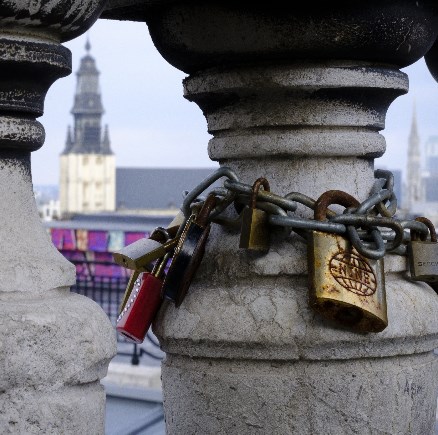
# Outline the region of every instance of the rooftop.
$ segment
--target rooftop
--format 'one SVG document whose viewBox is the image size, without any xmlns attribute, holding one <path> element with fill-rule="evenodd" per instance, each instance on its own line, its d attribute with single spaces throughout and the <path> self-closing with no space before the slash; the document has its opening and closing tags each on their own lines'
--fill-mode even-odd
<svg viewBox="0 0 438 435">
<path fill-rule="evenodd" d="M 127 211 L 123 212 L 103 213 L 78 214 L 71 217 L 71 219 L 65 220 L 42 222 L 46 228 L 55 228 L 78 229 L 102 231 L 109 231 L 116 230 L 129 232 L 132 231 L 150 232 L 159 226 L 165 226 L 178 214 L 179 209 L 165 211 L 161 210 L 152 210 L 148 212 L 136 213 Z"/>
</svg>

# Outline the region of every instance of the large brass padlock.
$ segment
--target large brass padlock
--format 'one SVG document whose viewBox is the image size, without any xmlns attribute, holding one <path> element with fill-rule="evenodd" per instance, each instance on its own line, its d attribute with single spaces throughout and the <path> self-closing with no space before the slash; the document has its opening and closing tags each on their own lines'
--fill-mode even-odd
<svg viewBox="0 0 438 435">
<path fill-rule="evenodd" d="M 372 260 L 361 255 L 352 245 L 348 239 L 340 235 L 312 230 L 308 244 L 309 298 L 309 306 L 325 318 L 337 324 L 357 332 L 380 332 L 388 326 L 384 272 L 384 259 Z M 329 204 L 337 204 L 347 207 L 359 207 L 359 202 L 345 191 L 331 190 L 321 195 L 316 202 L 314 213 L 315 220 L 321 221 L 326 219 Z"/>
<path fill-rule="evenodd" d="M 265 191 L 270 191 L 269 182 L 265 178 L 261 177 L 254 182 L 249 207 L 245 207 L 242 212 L 242 218 L 240 240 L 239 247 L 242 248 L 253 251 L 268 251 L 270 247 L 270 232 L 268 220 L 268 214 L 263 210 L 256 208 L 257 194 L 262 185 Z"/>
<path fill-rule="evenodd" d="M 418 232 L 414 230 L 410 230 L 411 240 L 408 244 L 408 253 L 411 277 L 411 279 L 418 281 L 433 282 L 438 282 L 438 245 L 436 231 L 432 222 L 425 217 L 418 217 L 414 220 L 424 223 L 428 227 L 430 235 L 430 241 L 427 240 L 427 235 L 423 235 L 419 236 Z"/>
</svg>

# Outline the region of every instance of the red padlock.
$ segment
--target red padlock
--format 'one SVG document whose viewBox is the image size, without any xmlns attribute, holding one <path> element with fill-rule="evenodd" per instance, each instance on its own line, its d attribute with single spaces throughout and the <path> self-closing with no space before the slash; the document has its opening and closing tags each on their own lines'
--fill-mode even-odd
<svg viewBox="0 0 438 435">
<path fill-rule="evenodd" d="M 167 253 L 162 259 L 157 261 L 152 272 L 144 272 L 136 282 L 129 298 L 125 306 L 117 319 L 116 330 L 131 341 L 137 343 L 142 343 L 162 303 L 161 290 L 163 283 L 162 277 L 171 253 Z"/>
</svg>

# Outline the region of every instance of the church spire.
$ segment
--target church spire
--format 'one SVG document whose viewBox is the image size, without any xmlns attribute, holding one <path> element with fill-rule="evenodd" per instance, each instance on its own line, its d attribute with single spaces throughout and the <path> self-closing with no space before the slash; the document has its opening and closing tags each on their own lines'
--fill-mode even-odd
<svg viewBox="0 0 438 435">
<path fill-rule="evenodd" d="M 104 110 L 101 99 L 101 95 L 99 83 L 99 77 L 100 73 L 97 69 L 95 59 L 90 55 L 91 46 L 88 34 L 85 44 L 86 55 L 81 58 L 79 69 L 76 73 L 77 81 L 73 107 L 71 111 L 74 117 L 74 124 L 73 135 L 74 143 L 65 151 L 78 154 L 112 154 L 110 149 L 109 138 L 105 145 L 102 140 L 102 135 L 101 120 Z"/>
<path fill-rule="evenodd" d="M 410 142 L 413 141 L 415 142 L 415 148 L 418 147 L 418 153 L 419 151 L 419 139 L 417 122 L 417 118 L 416 101 L 414 97 L 413 106 L 413 111 L 411 124 L 411 128 L 409 140 Z"/>
<path fill-rule="evenodd" d="M 89 38 L 89 34 L 87 32 L 87 37 L 85 47 L 86 52 L 87 50 L 87 53 L 88 55 L 91 49 L 91 46 Z"/>
<path fill-rule="evenodd" d="M 109 130 L 108 125 L 109 124 L 105 124 L 104 133 L 102 143 L 102 153 L 105 154 L 113 154 L 110 148 Z"/>
<path fill-rule="evenodd" d="M 104 135 L 103 139 L 103 143 L 108 143 L 109 145 L 109 135 L 108 124 L 105 124 Z"/>
<path fill-rule="evenodd" d="M 72 126 L 68 125 L 65 146 L 64 150 L 62 154 L 68 154 L 71 150 L 74 144 L 72 137 L 71 127 Z"/>
<path fill-rule="evenodd" d="M 105 112 L 102 105 L 99 84 L 99 77 L 100 73 L 96 66 L 95 60 L 89 53 L 90 45 L 88 40 L 85 47 L 88 53 L 81 59 L 79 70 L 76 72 L 77 80 L 76 91 L 74 105 L 71 112 L 74 115 L 87 115 L 91 114 L 100 116 Z"/>
<path fill-rule="evenodd" d="M 407 176 L 407 205 L 409 210 L 411 210 L 415 203 L 423 201 L 421 174 L 421 160 L 420 141 L 418 131 L 416 105 L 415 99 L 414 98 L 413 107 L 413 112 L 411 124 L 411 128 L 409 136 L 408 149 Z"/>
</svg>

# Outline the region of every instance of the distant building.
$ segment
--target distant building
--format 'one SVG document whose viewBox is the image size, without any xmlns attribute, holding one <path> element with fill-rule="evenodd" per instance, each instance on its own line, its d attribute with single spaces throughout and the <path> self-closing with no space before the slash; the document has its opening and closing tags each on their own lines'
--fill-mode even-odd
<svg viewBox="0 0 438 435">
<path fill-rule="evenodd" d="M 36 185 L 38 186 L 34 186 L 34 195 L 39 214 L 42 220 L 47 221 L 56 220 L 60 218 L 60 212 L 59 191 L 57 186 L 40 186 Z"/>
<path fill-rule="evenodd" d="M 423 179 L 425 195 L 425 201 L 438 203 L 438 136 L 431 136 L 426 143 L 426 157 L 426 173 Z"/>
<path fill-rule="evenodd" d="M 414 107 L 411 130 L 409 137 L 408 150 L 407 173 L 405 189 L 407 200 L 404 206 L 405 218 L 414 218 L 420 216 L 428 217 L 436 226 L 438 222 L 438 136 L 430 136 L 426 142 L 424 149 L 424 165 L 421 164 L 420 139 L 419 140 L 415 106 Z"/>
<path fill-rule="evenodd" d="M 183 194 L 185 190 L 190 191 L 194 188 L 202 181 L 216 170 L 215 168 L 116 168 L 116 207 L 118 211 L 125 210 L 150 210 L 179 209 L 183 200 Z M 223 185 L 221 180 L 213 185 Z"/>
<path fill-rule="evenodd" d="M 426 170 L 429 174 L 433 174 L 438 175 L 438 136 L 434 135 L 429 137 L 426 143 L 425 149 L 426 161 Z"/>
<path fill-rule="evenodd" d="M 416 111 L 415 102 L 413 112 L 413 113 L 408 145 L 407 174 L 406 199 L 406 207 L 409 211 L 415 209 L 417 204 L 424 202 L 424 192 L 422 182 L 421 161 L 420 140 L 418 132 Z"/>
<path fill-rule="evenodd" d="M 96 67 L 95 60 L 89 53 L 91 47 L 88 39 L 85 47 L 87 53 L 81 60 L 80 67 L 77 73 L 77 84 L 74 105 L 71 111 L 74 117 L 74 126 L 73 131 L 68 127 L 65 149 L 60 157 L 60 205 L 62 217 L 77 213 L 88 212 L 115 211 L 115 158 L 111 150 L 109 137 L 108 126 L 106 126 L 102 135 L 101 120 L 104 111 L 99 86 L 99 72 Z"/>
<path fill-rule="evenodd" d="M 43 221 L 47 221 L 58 220 L 60 216 L 60 204 L 59 200 L 49 200 L 48 202 L 43 204 L 39 209 L 40 217 L 41 217 Z"/>
<path fill-rule="evenodd" d="M 398 207 L 402 204 L 404 200 L 402 188 L 402 171 L 398 169 L 394 169 L 390 171 L 393 173 L 394 177 L 394 187 L 393 189 L 397 199 Z"/>
<path fill-rule="evenodd" d="M 90 55 L 90 44 L 88 40 L 85 46 L 87 53 L 82 59 L 77 73 L 77 84 L 73 107 L 71 111 L 74 117 L 74 128 L 68 127 L 65 148 L 60 157 L 60 217 L 65 220 L 75 215 L 106 212 L 123 211 L 141 212 L 155 210 L 178 210 L 182 203 L 184 190 L 189 191 L 215 170 L 214 168 L 115 168 L 115 155 L 111 151 L 108 127 L 106 125 L 102 135 L 101 120 L 104 112 L 99 85 L 99 72 L 96 67 L 95 59 Z"/>
</svg>

